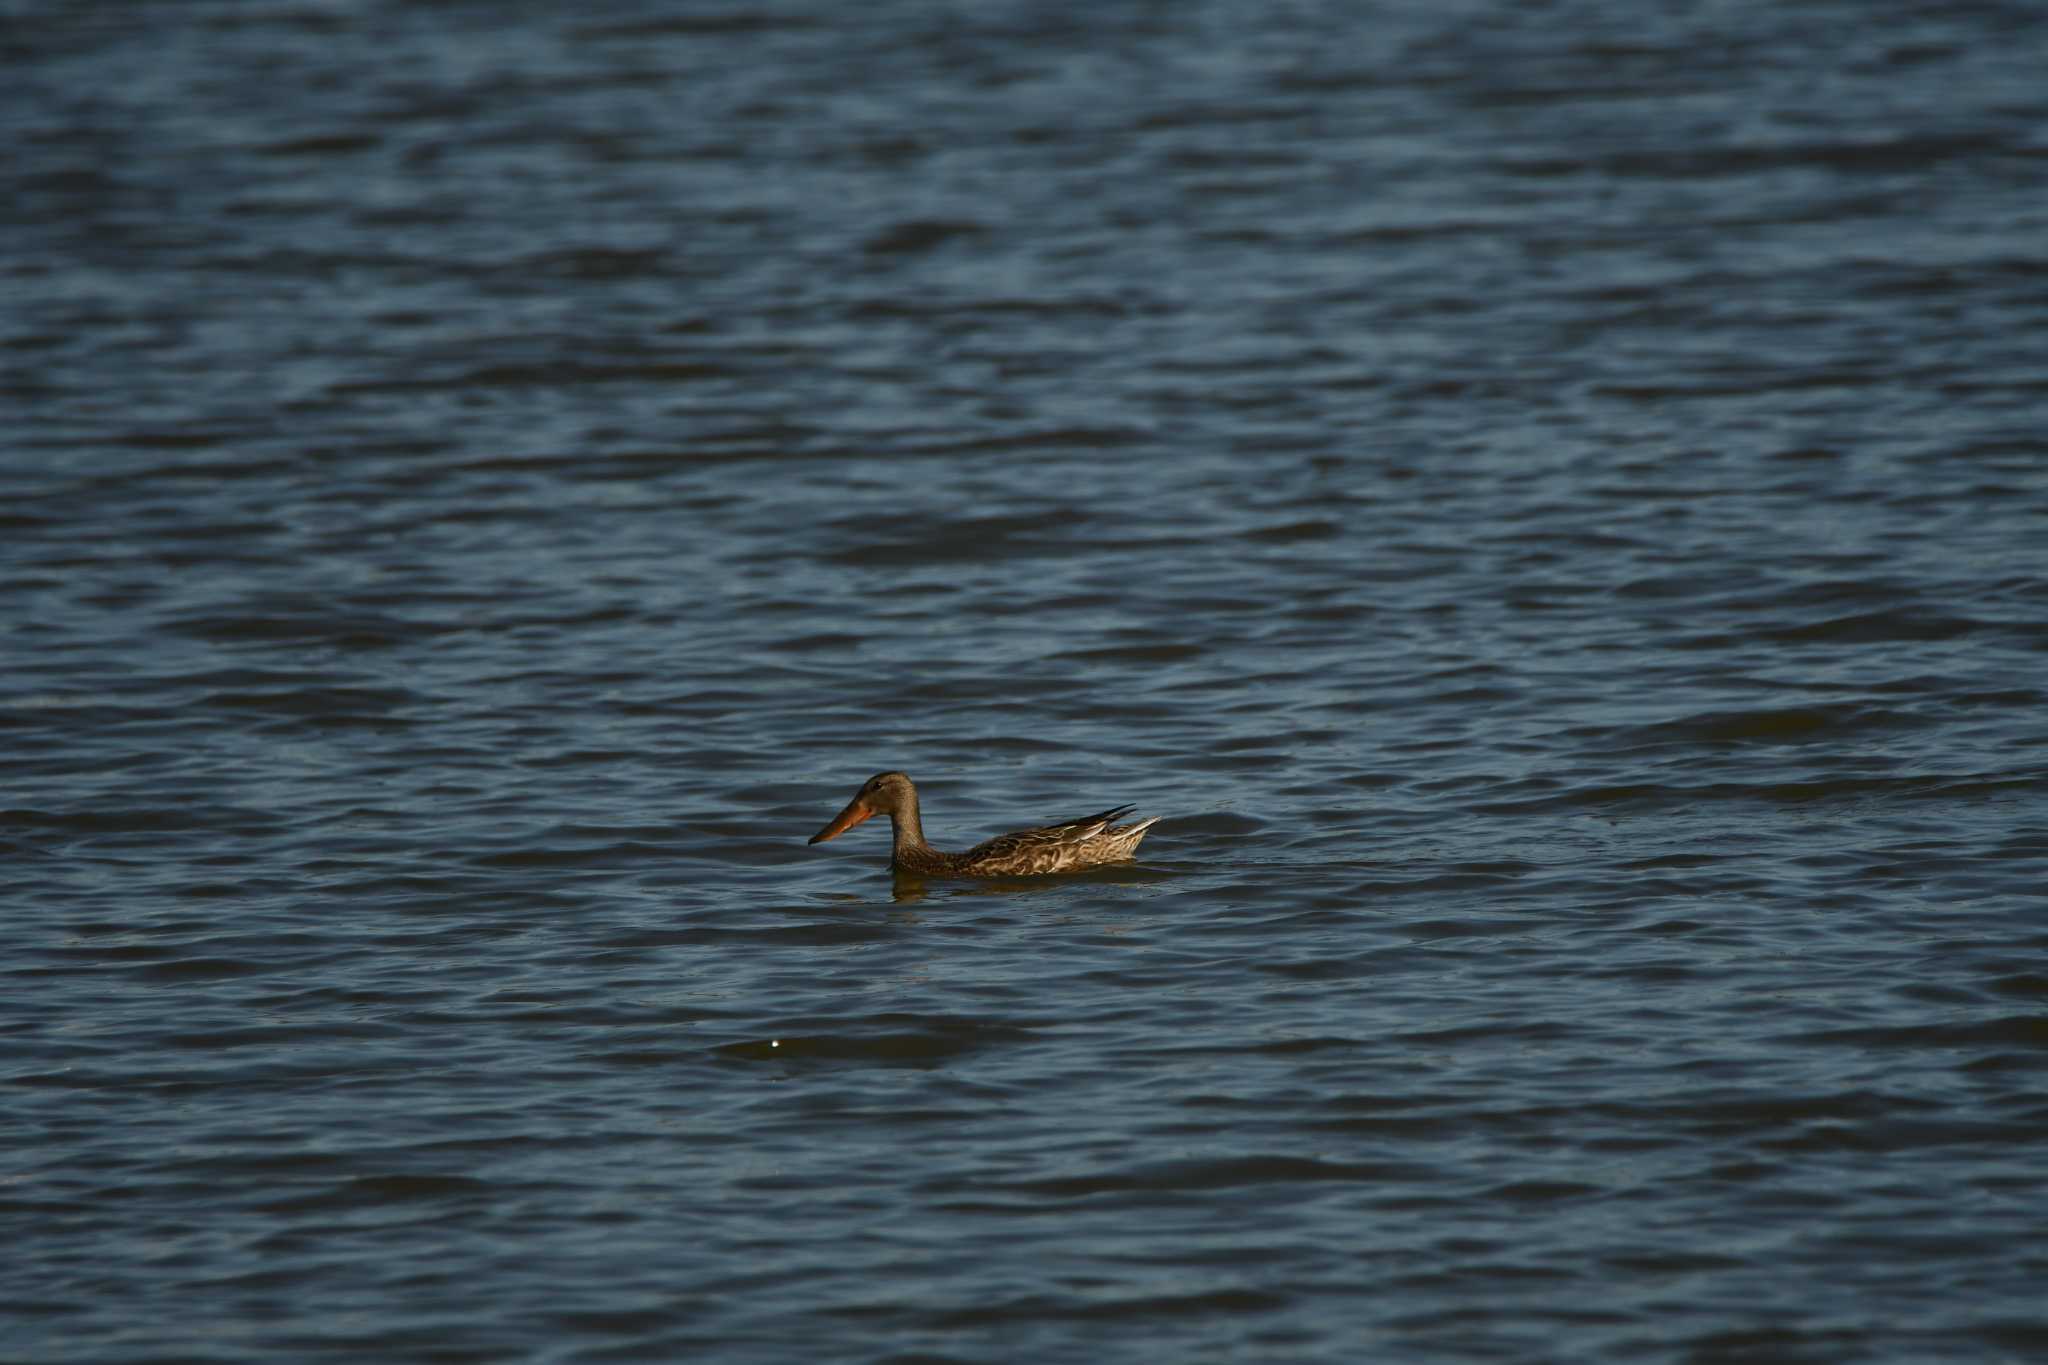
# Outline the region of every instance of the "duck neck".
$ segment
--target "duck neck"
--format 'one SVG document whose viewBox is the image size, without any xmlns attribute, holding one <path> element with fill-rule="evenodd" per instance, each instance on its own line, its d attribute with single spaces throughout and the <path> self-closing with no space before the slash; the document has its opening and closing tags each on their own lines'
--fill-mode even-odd
<svg viewBox="0 0 2048 1365">
<path fill-rule="evenodd" d="M 922 829 L 917 793 L 913 790 L 905 794 L 905 798 L 898 808 L 890 812 L 892 824 L 894 852 L 900 856 L 905 850 L 923 850 L 928 848 Z"/>
</svg>

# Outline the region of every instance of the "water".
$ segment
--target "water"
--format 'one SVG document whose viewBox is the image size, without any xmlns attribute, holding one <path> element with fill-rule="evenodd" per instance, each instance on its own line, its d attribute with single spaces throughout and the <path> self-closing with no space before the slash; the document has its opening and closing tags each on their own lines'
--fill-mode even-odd
<svg viewBox="0 0 2048 1365">
<path fill-rule="evenodd" d="M 2048 1067 L 2048 436 L 2044 13 L 2026 3 L 1170 5 L 365 4 L 14 5 L 5 22 L 0 677 L 0 1294 L 9 1358 L 40 1362 L 359 1360 L 2038 1360 Z M 805 847 L 866 776 L 910 770 L 941 847 L 1127 800 L 1163 817 L 1134 867 L 1022 886 L 892 880 L 877 827 Z"/>
</svg>

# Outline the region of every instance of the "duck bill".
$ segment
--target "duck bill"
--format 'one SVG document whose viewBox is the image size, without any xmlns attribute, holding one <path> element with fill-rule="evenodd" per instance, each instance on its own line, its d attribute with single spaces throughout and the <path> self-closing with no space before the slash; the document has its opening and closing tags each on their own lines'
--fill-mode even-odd
<svg viewBox="0 0 2048 1365">
<path fill-rule="evenodd" d="M 831 839 L 876 814 L 875 810 L 864 804 L 856 797 L 826 826 L 807 842 L 813 844 Z"/>
</svg>

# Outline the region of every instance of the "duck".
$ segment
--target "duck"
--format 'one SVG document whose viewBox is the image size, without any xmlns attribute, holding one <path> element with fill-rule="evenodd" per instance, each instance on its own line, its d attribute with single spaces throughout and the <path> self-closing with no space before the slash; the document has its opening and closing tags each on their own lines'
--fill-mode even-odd
<svg viewBox="0 0 2048 1365">
<path fill-rule="evenodd" d="M 840 813 L 807 842 L 814 845 L 834 838 L 873 816 L 887 813 L 893 826 L 893 870 L 913 875 L 993 878 L 1042 875 L 1131 861 L 1138 843 L 1160 816 L 1122 825 L 1116 824 L 1136 808 L 1122 805 L 1095 814 L 996 836 L 959 853 L 947 853 L 931 847 L 924 838 L 917 791 L 907 773 L 887 770 L 868 779 Z"/>
</svg>

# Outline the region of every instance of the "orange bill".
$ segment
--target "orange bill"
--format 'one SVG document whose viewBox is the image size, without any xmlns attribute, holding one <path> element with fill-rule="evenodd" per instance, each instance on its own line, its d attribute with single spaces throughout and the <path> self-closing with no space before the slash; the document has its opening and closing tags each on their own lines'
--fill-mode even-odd
<svg viewBox="0 0 2048 1365">
<path fill-rule="evenodd" d="M 807 842 L 814 844 L 834 838 L 875 814 L 874 809 L 865 806 L 857 796 L 825 827 Z"/>
</svg>

